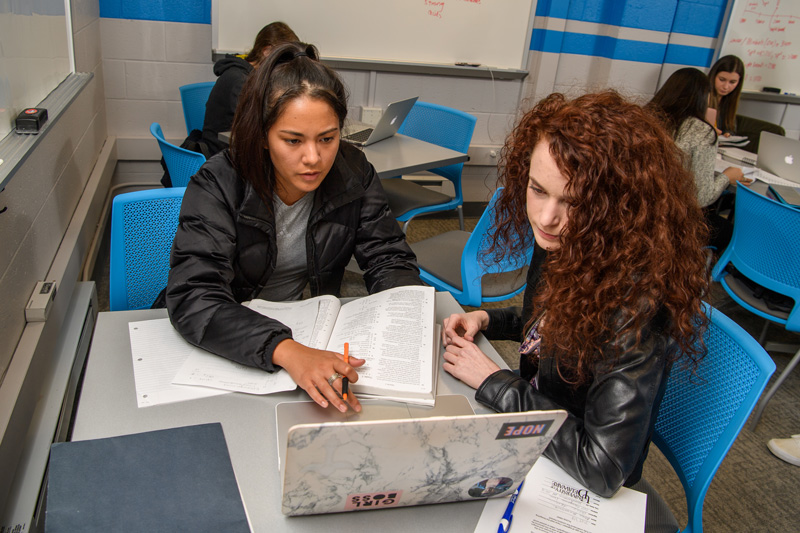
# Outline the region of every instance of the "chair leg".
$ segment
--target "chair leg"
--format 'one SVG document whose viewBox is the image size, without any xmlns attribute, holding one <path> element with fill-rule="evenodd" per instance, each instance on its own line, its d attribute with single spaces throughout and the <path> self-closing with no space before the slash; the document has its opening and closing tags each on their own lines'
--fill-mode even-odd
<svg viewBox="0 0 800 533">
<path fill-rule="evenodd" d="M 754 431 L 757 424 L 767 404 L 771 398 L 800 361 L 800 350 L 798 350 L 787 366 L 767 392 L 760 400 L 754 414 L 750 429 Z"/>
<path fill-rule="evenodd" d="M 459 217 L 460 229 L 461 231 L 465 231 L 464 217 L 463 212 L 463 207 L 459 205 L 457 208 L 458 216 Z"/>
<path fill-rule="evenodd" d="M 765 319 L 764 327 L 763 328 L 758 340 L 759 345 L 764 346 L 764 344 L 766 337 L 767 332 L 770 322 L 770 321 Z"/>
<path fill-rule="evenodd" d="M 405 234 L 407 234 L 407 230 L 411 220 L 410 218 L 409 220 L 405 221 L 402 226 L 402 232 Z"/>
</svg>

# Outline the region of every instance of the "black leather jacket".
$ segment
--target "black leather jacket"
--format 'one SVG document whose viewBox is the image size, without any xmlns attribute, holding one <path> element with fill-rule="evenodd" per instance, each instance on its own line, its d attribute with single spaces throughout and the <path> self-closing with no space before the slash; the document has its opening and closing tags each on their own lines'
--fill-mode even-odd
<svg viewBox="0 0 800 533">
<path fill-rule="evenodd" d="M 558 373 L 554 360 L 546 355 L 546 341 L 543 341 L 539 362 L 523 356 L 520 362 L 520 376 L 508 370 L 501 370 L 488 377 L 476 391 L 476 400 L 497 411 L 506 412 L 553 409 L 567 409 L 569 416 L 546 450 L 545 455 L 593 492 L 605 497 L 611 496 L 622 486 L 631 486 L 641 478 L 642 467 L 647 455 L 655 421 L 664 391 L 676 345 L 663 331 L 666 321 L 658 315 L 642 335 L 642 342 L 634 349 L 632 338 L 616 338 L 611 344 L 621 347 L 624 352 L 611 368 L 605 361 L 596 365 L 590 382 L 577 388 L 563 381 Z M 537 249 L 530 268 L 522 313 L 518 308 L 488 310 L 491 324 L 485 333 L 488 338 L 522 339 L 523 329 L 531 312 L 531 301 L 546 253 Z M 538 390 L 529 382 L 538 371 Z"/>
<path fill-rule="evenodd" d="M 240 363 L 273 371 L 272 354 L 278 343 L 291 337 L 291 330 L 283 324 L 240 305 L 244 301 L 257 297 L 275 269 L 277 248 L 274 216 L 251 186 L 238 176 L 227 151 L 213 157 L 193 176 L 185 193 L 171 256 L 171 264 L 165 296 L 171 322 L 178 332 L 191 344 Z M 362 153 L 352 146 L 342 143 L 332 168 L 316 192 L 306 235 L 309 284 L 312 295 L 339 294 L 345 267 L 354 255 L 363 273 L 365 284 L 370 293 L 405 285 L 421 285 L 416 259 L 389 208 L 377 175 Z"/>
</svg>

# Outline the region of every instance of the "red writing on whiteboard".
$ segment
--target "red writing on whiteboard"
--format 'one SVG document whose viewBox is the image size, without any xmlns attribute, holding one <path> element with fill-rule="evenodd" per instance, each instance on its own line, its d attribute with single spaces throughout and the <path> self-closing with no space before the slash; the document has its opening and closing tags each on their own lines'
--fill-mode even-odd
<svg viewBox="0 0 800 533">
<path fill-rule="evenodd" d="M 427 14 L 437 18 L 442 18 L 442 13 L 444 6 L 444 2 L 442 1 L 424 0 L 424 4 L 428 7 Z"/>
<path fill-rule="evenodd" d="M 744 8 L 740 19 L 740 23 L 745 23 L 752 19 L 757 25 L 768 25 L 770 32 L 785 33 L 787 25 L 791 25 L 796 23 L 799 17 L 795 15 L 782 14 L 781 0 L 760 0 L 747 2 Z"/>
</svg>

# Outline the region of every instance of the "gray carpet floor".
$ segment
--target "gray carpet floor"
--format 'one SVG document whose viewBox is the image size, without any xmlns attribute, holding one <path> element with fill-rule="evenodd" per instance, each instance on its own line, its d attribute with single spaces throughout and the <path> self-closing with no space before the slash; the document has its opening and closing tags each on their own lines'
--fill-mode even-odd
<svg viewBox="0 0 800 533">
<path fill-rule="evenodd" d="M 769 403 L 757 428 L 751 432 L 749 425 L 744 428 L 717 472 L 706 497 L 703 514 L 703 527 L 706 532 L 800 532 L 800 511 L 795 500 L 800 493 L 800 467 L 791 465 L 773 456 L 766 446 L 770 438 L 783 438 L 800 433 L 800 371 L 795 371 L 784 383 Z M 671 508 L 681 524 L 686 524 L 686 504 L 682 486 L 668 462 L 655 446 L 651 446 L 650 454 L 645 465 L 645 477 L 659 492 Z M 764 321 L 742 309 L 726 295 L 718 284 L 712 288 L 708 301 L 757 338 Z M 458 221 L 454 219 L 418 219 L 409 224 L 408 241 L 415 242 L 442 232 L 458 229 Z M 99 254 L 93 276 L 97 286 L 101 310 L 108 310 L 108 230 Z M 367 293 L 360 275 L 347 272 L 342 290 L 343 296 L 359 296 Z M 501 341 L 492 343 L 511 368 L 518 368 L 517 344 L 512 342 Z M 778 326 L 772 326 L 767 340 L 800 344 L 800 337 L 784 331 Z M 791 358 L 791 354 L 771 353 L 777 367 L 775 375 L 779 375 Z M 521 296 L 510 300 L 485 306 L 521 305 Z M 477 220 L 467 218 L 467 230 L 471 230 Z"/>
</svg>

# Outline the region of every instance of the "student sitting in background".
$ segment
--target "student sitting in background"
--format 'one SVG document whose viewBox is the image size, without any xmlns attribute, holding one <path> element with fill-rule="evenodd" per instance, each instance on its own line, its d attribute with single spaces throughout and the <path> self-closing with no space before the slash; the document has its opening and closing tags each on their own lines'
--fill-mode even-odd
<svg viewBox="0 0 800 533">
<path fill-rule="evenodd" d="M 744 63 L 736 55 L 729 55 L 721 58 L 714 63 L 709 72 L 708 77 L 710 90 L 709 107 L 716 110 L 716 123 L 712 124 L 717 128 L 718 133 L 728 136 L 736 131 L 736 115 L 745 73 Z"/>
<path fill-rule="evenodd" d="M 715 129 L 704 119 L 706 107 L 709 96 L 709 84 L 706 75 L 694 68 L 683 68 L 674 72 L 654 96 L 648 106 L 660 113 L 667 129 L 674 137 L 676 143 L 686 156 L 686 165 L 694 177 L 697 201 L 704 210 L 705 219 L 711 228 L 711 245 L 720 252 L 727 246 L 732 235 L 732 225 L 728 220 L 718 215 L 712 205 L 720 198 L 724 190 L 730 185 L 735 186 L 738 182 L 749 183 L 739 167 L 729 167 L 720 173 L 714 172 L 718 138 Z"/>
<path fill-rule="evenodd" d="M 480 310 L 451 316 L 444 321 L 445 370 L 475 389 L 476 400 L 497 411 L 506 412 L 566 408 L 569 417 L 544 454 L 589 489 L 608 498 L 622 486 L 638 486 L 671 364 L 681 357 L 690 363 L 700 358 L 698 319 L 701 314 L 701 295 L 706 294 L 705 253 L 706 228 L 694 197 L 693 181 L 672 138 L 651 113 L 611 91 L 567 100 L 557 93 L 546 98 L 524 116 L 504 144 L 499 180 L 505 187 L 499 198 L 489 261 L 521 251 L 534 243 L 520 242 L 512 249 L 499 249 L 508 235 L 526 235 L 525 226 L 532 226 L 535 246 L 522 308 Z M 520 374 L 498 368 L 473 341 L 480 330 L 489 338 L 520 341 Z M 652 517 L 648 516 L 648 531 L 655 531 Z"/>
<path fill-rule="evenodd" d="M 727 138 L 732 134 L 748 137 L 749 141 L 743 148 L 753 153 L 758 153 L 761 132 L 765 131 L 779 135 L 785 135 L 785 129 L 780 125 L 758 119 L 737 114 L 738 106 L 745 77 L 745 67 L 741 59 L 733 55 L 728 55 L 717 60 L 711 68 L 708 75 L 711 94 L 709 101 L 709 109 L 714 117 L 710 122 L 716 126 L 717 132 Z"/>
<path fill-rule="evenodd" d="M 219 133 L 231 130 L 239 96 L 243 86 L 248 77 L 269 54 L 276 45 L 300 40 L 284 22 L 273 22 L 262 28 L 257 35 L 251 51 L 243 58 L 233 55 L 228 55 L 216 62 L 213 69 L 218 78 L 210 93 L 207 101 L 202 132 L 193 130 L 181 145 L 181 147 L 204 155 L 207 159 L 228 147 L 228 143 L 219 138 Z M 164 187 L 172 187 L 172 181 L 163 158 L 160 162 L 165 172 L 160 181 Z"/>
<path fill-rule="evenodd" d="M 219 139 L 219 133 L 231 130 L 238 99 L 246 79 L 262 62 L 276 45 L 300 40 L 289 26 L 282 22 L 273 22 L 263 27 L 257 35 L 252 48 L 244 59 L 237 56 L 227 56 L 214 64 L 214 73 L 218 78 L 210 94 L 207 102 L 202 135 L 202 139 L 209 148 L 209 157 L 226 148 L 229 144 Z"/>
<path fill-rule="evenodd" d="M 343 412 L 347 407 L 338 394 L 342 376 L 357 382 L 356 368 L 365 361 L 351 357 L 348 365 L 340 354 L 312 349 L 295 342 L 289 327 L 240 304 L 255 297 L 273 301 L 300 300 L 307 284 L 312 296 L 339 293 L 346 264 L 354 256 L 362 270 L 369 293 L 403 285 L 421 285 L 415 258 L 389 208 L 377 174 L 360 150 L 339 140 L 347 109 L 345 86 L 334 72 L 319 61 L 315 47 L 299 43 L 280 44 L 245 83 L 233 125 L 232 147 L 209 159 L 191 180 L 184 196 L 173 246 L 165 301 L 173 327 L 191 344 L 246 365 L 273 371 L 282 367 L 323 408 L 330 403 Z M 360 405 L 351 394 L 347 399 L 358 412 Z"/>
</svg>

